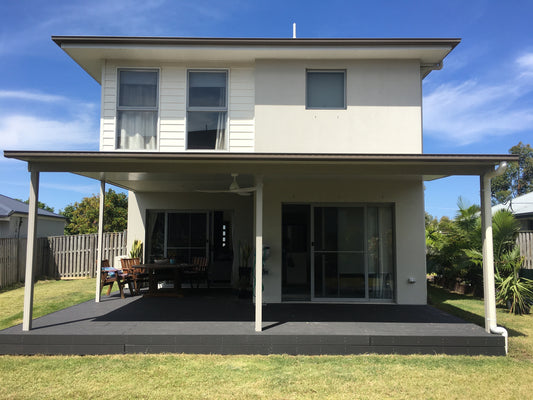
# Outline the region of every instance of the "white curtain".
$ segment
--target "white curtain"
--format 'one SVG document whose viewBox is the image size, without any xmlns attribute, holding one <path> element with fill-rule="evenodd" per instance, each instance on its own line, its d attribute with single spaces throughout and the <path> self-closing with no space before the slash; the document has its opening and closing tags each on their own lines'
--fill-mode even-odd
<svg viewBox="0 0 533 400">
<path fill-rule="evenodd" d="M 120 111 L 118 120 L 119 126 L 119 148 L 133 150 L 152 150 L 156 148 L 156 134 L 157 112 L 153 111 Z"/>
<path fill-rule="evenodd" d="M 226 148 L 226 143 L 225 145 L 226 139 L 225 140 L 226 124 L 226 112 L 219 112 L 218 114 L 217 127 L 216 142 L 215 149 L 220 150 L 222 150 Z"/>
</svg>

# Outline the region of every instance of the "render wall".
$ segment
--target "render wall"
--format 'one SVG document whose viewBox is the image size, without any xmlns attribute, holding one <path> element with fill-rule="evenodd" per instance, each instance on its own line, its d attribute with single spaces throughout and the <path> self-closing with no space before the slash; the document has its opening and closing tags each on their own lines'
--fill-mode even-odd
<svg viewBox="0 0 533 400">
<path fill-rule="evenodd" d="M 263 276 L 264 292 L 263 302 L 280 302 L 282 277 L 281 264 L 281 223 L 283 203 L 325 203 L 337 205 L 344 203 L 393 203 L 395 207 L 396 253 L 396 284 L 397 292 L 396 303 L 401 304 L 427 304 L 424 222 L 424 203 L 423 182 L 419 180 L 335 180 L 293 181 L 284 179 L 276 181 L 264 181 L 264 219 L 263 244 L 271 247 L 271 254 L 266 267 L 270 273 Z M 413 285 L 407 282 L 411 277 L 417 281 Z"/>
<path fill-rule="evenodd" d="M 320 153 L 422 153 L 421 89 L 420 64 L 416 61 L 304 61 L 261 60 L 256 62 L 256 106 L 255 110 L 256 126 L 256 139 L 255 148 L 257 152 Z M 324 110 L 306 109 L 305 102 L 306 69 L 346 69 L 346 110 Z"/>
<path fill-rule="evenodd" d="M 232 235 L 234 251 L 233 277 L 232 281 L 237 283 L 239 246 L 240 242 L 252 244 L 253 240 L 252 234 L 253 224 L 253 196 L 248 197 L 231 194 L 181 193 L 137 193 L 129 192 L 128 209 L 128 250 L 132 246 L 134 239 L 140 239 L 145 241 L 146 210 L 203 211 L 221 210 L 233 211 Z"/>
</svg>

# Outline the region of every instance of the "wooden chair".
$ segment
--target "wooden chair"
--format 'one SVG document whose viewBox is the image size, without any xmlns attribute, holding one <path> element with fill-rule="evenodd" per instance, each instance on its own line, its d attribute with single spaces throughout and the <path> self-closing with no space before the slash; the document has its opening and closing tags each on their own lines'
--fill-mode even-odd
<svg viewBox="0 0 533 400">
<path fill-rule="evenodd" d="M 208 274 L 208 265 L 209 267 L 208 261 L 206 257 L 194 257 L 192 261 L 192 267 L 184 271 L 185 276 L 189 281 L 193 289 L 193 283 L 196 282 L 196 287 L 199 288 L 200 281 L 206 281 L 208 289 L 210 286 Z"/>
<path fill-rule="evenodd" d="M 116 282 L 119 288 L 121 298 L 125 299 L 124 290 L 124 285 L 128 284 L 130 290 L 130 294 L 133 295 L 133 290 L 130 279 L 128 274 L 114 268 L 110 267 L 109 260 L 105 259 L 106 260 L 102 260 L 101 269 L 101 288 L 108 286 L 107 295 L 108 297 L 112 290 L 113 285 Z"/>
<path fill-rule="evenodd" d="M 135 294 L 139 294 L 141 289 L 144 285 L 148 285 L 148 280 L 149 276 L 146 270 L 138 267 L 136 268 L 133 267 L 140 264 L 140 258 L 122 258 L 121 261 L 122 270 L 127 273 L 134 287 Z"/>
</svg>

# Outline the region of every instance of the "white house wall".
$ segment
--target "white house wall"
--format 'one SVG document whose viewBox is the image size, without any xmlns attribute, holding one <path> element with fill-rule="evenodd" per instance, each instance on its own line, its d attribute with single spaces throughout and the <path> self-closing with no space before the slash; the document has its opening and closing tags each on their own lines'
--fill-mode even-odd
<svg viewBox="0 0 533 400">
<path fill-rule="evenodd" d="M 28 219 L 27 215 L 16 216 L 18 215 L 12 215 L 4 221 L 0 221 L 0 237 L 20 237 L 24 238 L 27 237 L 28 223 Z M 37 222 L 37 228 L 36 233 L 37 237 L 59 236 L 64 234 L 64 230 L 66 223 L 66 219 L 41 216 L 39 216 Z M 22 222 L 19 228 L 19 224 L 22 219 Z"/>
<path fill-rule="evenodd" d="M 337 61 L 333 62 L 264 60 L 256 62 L 256 152 L 314 153 L 422 153 L 421 91 L 420 67 L 418 61 Z M 306 89 L 306 69 L 346 69 L 346 110 L 325 110 L 305 109 Z"/>
<path fill-rule="evenodd" d="M 223 65 L 156 63 L 150 64 L 108 60 L 103 67 L 103 71 L 100 151 L 116 151 L 117 72 L 119 68 L 154 68 L 160 70 L 159 100 L 158 149 L 162 152 L 186 152 L 186 97 L 187 69 L 227 69 L 229 73 L 228 112 L 228 145 L 229 151 L 238 152 L 250 152 L 254 150 L 254 70 L 252 66 L 246 65 Z"/>
<path fill-rule="evenodd" d="M 396 237 L 396 286 L 397 290 L 396 303 L 401 304 L 426 304 L 424 219 L 423 194 L 423 182 L 418 179 L 389 180 L 325 179 L 310 180 L 265 178 L 264 189 L 264 197 L 263 244 L 271 247 L 271 255 L 266 264 L 269 274 L 263 277 L 264 291 L 263 300 L 268 303 L 281 302 L 281 256 L 282 204 L 287 203 L 307 204 L 311 203 L 336 205 L 364 203 L 381 203 L 394 204 Z M 170 210 L 234 210 L 234 246 L 240 241 L 252 243 L 253 235 L 253 198 L 227 194 L 185 193 L 130 193 L 128 220 L 128 248 L 134 240 L 145 238 L 145 218 L 147 209 Z M 236 251 L 233 271 L 235 279 L 238 264 Z M 408 283 L 409 278 L 414 278 L 417 283 Z"/>
<path fill-rule="evenodd" d="M 338 205 L 360 203 L 389 203 L 395 206 L 396 252 L 396 278 L 397 290 L 396 303 L 401 304 L 427 304 L 424 226 L 423 185 L 422 180 L 337 180 L 333 179 L 308 181 L 296 180 L 269 180 L 264 183 L 264 199 L 263 244 L 271 247 L 271 254 L 266 264 L 269 273 L 263 277 L 264 292 L 263 302 L 281 302 L 282 276 L 281 266 L 282 254 L 281 248 L 282 244 L 281 230 L 282 216 L 282 203 L 306 204 L 313 203 Z M 408 283 L 408 278 L 414 278 L 417 283 Z"/>
<path fill-rule="evenodd" d="M 117 86 L 117 68 L 157 68 L 160 72 L 158 140 L 160 152 L 186 152 L 186 90 L 188 69 L 229 69 L 228 116 L 228 151 L 235 152 L 323 153 L 422 153 L 421 84 L 419 61 L 363 60 L 312 61 L 256 60 L 255 65 L 223 65 L 215 63 L 133 63 L 129 61 L 106 60 L 103 70 L 100 151 L 115 151 Z M 305 106 L 306 86 L 306 69 L 346 69 L 346 110 L 307 110 Z"/>
<path fill-rule="evenodd" d="M 158 210 L 207 211 L 220 210 L 233 211 L 232 230 L 232 236 L 234 252 L 233 279 L 235 283 L 238 273 L 238 257 L 239 253 L 238 246 L 240 242 L 252 244 L 253 197 L 241 196 L 234 194 L 181 193 L 137 193 L 129 192 L 128 209 L 128 230 L 127 245 L 129 249 L 135 239 L 145 240 L 146 210 Z"/>
</svg>

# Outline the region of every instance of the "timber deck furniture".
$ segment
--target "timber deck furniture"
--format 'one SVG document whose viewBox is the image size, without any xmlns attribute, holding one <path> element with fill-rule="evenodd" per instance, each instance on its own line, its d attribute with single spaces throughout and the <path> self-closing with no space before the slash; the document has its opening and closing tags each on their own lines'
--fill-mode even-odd
<svg viewBox="0 0 533 400">
<path fill-rule="evenodd" d="M 194 267 L 194 265 L 185 263 L 179 264 L 169 264 L 154 263 L 152 264 L 142 264 L 132 267 L 135 269 L 140 269 L 146 271 L 148 278 L 149 286 L 148 295 L 153 296 L 161 296 L 170 295 L 179 297 L 183 296 L 182 287 L 182 276 L 184 272 L 189 270 Z M 158 288 L 158 283 L 162 281 L 172 281 L 174 286 L 172 291 L 161 289 Z"/>
<path fill-rule="evenodd" d="M 108 259 L 103 259 L 101 266 L 101 287 L 109 286 L 106 295 L 109 296 L 112 290 L 113 285 L 116 282 L 119 288 L 120 296 L 123 300 L 125 298 L 124 291 L 124 285 L 127 284 L 130 290 L 130 294 L 133 295 L 134 291 L 132 285 L 131 277 L 128 273 L 111 267 Z"/>
<path fill-rule="evenodd" d="M 192 289 L 193 287 L 193 283 L 196 282 L 196 288 L 199 288 L 200 281 L 206 281 L 207 287 L 210 288 L 208 273 L 208 269 L 209 265 L 208 261 L 206 257 L 194 257 L 192 261 L 192 267 L 183 271 L 184 276 L 190 283 Z"/>
<path fill-rule="evenodd" d="M 132 282 L 135 290 L 135 294 L 140 294 L 140 290 L 143 286 L 148 285 L 148 275 L 147 271 L 143 268 L 139 268 L 140 260 L 139 258 L 122 258 L 121 261 L 122 270 L 129 275 Z"/>
</svg>

